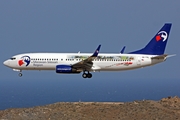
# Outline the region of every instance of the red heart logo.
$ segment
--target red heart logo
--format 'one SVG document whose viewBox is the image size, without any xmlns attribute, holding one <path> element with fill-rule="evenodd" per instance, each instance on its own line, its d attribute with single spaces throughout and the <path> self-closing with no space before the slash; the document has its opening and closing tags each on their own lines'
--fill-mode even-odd
<svg viewBox="0 0 180 120">
<path fill-rule="evenodd" d="M 19 60 L 18 62 L 19 66 L 23 65 L 24 64 L 23 60 Z"/>
<path fill-rule="evenodd" d="M 161 40 L 161 36 L 159 35 L 156 36 L 156 41 L 157 41 Z"/>
</svg>

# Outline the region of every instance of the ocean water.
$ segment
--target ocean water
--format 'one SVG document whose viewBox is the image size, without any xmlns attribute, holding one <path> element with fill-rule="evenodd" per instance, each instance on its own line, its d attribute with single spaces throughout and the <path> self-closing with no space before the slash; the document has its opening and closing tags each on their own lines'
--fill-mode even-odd
<svg viewBox="0 0 180 120">
<path fill-rule="evenodd" d="M 179 83 L 180 85 L 180 80 L 133 80 L 116 79 L 114 80 L 110 79 L 102 80 L 104 79 L 92 79 L 70 79 L 72 80 L 64 79 L 65 80 L 60 79 L 42 80 L 37 79 L 35 80 L 0 80 L 0 110 L 11 108 L 19 108 L 30 107 L 49 104 L 57 102 L 76 102 L 80 101 L 85 102 L 128 102 L 136 100 L 144 100 L 142 99 L 149 100 L 147 99 L 155 100 L 159 100 L 162 98 L 170 96 L 180 96 L 180 90 Z"/>
</svg>

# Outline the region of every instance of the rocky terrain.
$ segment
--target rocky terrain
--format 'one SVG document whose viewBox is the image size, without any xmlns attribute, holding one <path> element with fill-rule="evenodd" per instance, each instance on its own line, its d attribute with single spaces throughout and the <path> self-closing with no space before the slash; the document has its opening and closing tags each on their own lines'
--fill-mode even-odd
<svg viewBox="0 0 180 120">
<path fill-rule="evenodd" d="M 164 98 L 159 101 L 146 100 L 129 102 L 124 103 L 122 102 L 68 102 L 61 102 L 48 105 L 44 106 L 40 106 L 29 108 L 15 108 L 3 110 L 0 110 L 0 120 L 180 120 L 180 98 L 176 96 L 172 97 Z"/>
</svg>

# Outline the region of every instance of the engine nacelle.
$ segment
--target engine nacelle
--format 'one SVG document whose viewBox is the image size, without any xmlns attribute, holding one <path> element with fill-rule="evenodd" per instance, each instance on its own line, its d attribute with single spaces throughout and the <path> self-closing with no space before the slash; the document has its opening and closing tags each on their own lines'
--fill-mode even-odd
<svg viewBox="0 0 180 120">
<path fill-rule="evenodd" d="M 56 68 L 56 73 L 80 73 L 80 71 L 78 71 L 70 66 L 68 65 L 57 65 Z"/>
</svg>

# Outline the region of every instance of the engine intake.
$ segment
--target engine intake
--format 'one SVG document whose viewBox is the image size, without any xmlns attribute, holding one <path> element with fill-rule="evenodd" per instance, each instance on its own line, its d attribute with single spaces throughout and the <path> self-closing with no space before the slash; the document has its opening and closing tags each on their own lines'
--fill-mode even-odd
<svg viewBox="0 0 180 120">
<path fill-rule="evenodd" d="M 80 71 L 76 71 L 78 70 L 73 68 L 69 65 L 57 65 L 56 68 L 56 73 L 80 73 Z"/>
</svg>

